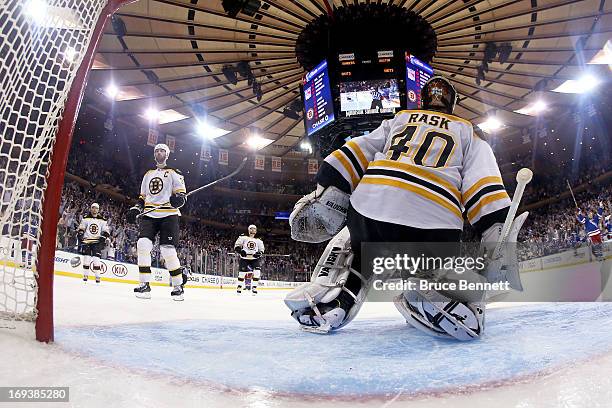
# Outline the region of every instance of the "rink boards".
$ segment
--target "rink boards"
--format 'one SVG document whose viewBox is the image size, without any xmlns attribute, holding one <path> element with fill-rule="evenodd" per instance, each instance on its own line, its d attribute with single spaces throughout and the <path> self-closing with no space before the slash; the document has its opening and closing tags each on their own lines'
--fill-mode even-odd
<svg viewBox="0 0 612 408">
<path fill-rule="evenodd" d="M 102 281 L 131 284 L 137 284 L 139 281 L 139 273 L 137 265 L 107 260 L 101 260 L 101 277 Z M 234 289 L 237 285 L 237 278 L 232 277 L 200 274 L 194 274 L 189 277 L 186 287 L 191 288 L 214 289 Z M 82 279 L 82 266 L 72 267 L 70 260 L 78 255 L 63 251 L 56 251 L 55 262 L 55 275 L 77 278 Z M 166 286 L 170 286 L 170 275 L 166 269 L 151 267 L 152 274 L 151 281 L 151 285 Z M 302 283 L 281 281 L 259 280 L 258 289 L 290 289 L 298 286 Z M 89 278 L 93 280 L 93 272 L 90 271 Z"/>
</svg>

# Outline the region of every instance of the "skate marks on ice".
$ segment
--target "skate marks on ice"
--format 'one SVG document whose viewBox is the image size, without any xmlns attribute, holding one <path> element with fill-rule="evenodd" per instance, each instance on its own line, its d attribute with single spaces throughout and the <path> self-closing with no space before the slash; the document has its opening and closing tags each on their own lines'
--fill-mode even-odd
<svg viewBox="0 0 612 408">
<path fill-rule="evenodd" d="M 67 351 L 138 371 L 146 376 L 147 372 L 172 377 L 180 381 L 206 384 L 232 390 L 260 389 L 273 394 L 342 397 L 380 397 L 400 394 L 406 397 L 434 393 L 463 393 L 510 383 L 526 381 L 531 377 L 543 375 L 607 353 L 612 349 L 612 303 L 559 303 L 533 305 L 491 310 L 487 316 L 487 331 L 485 337 L 478 341 L 464 343 L 430 337 L 404 324 L 400 318 L 358 319 L 341 331 L 325 336 L 301 332 L 292 321 L 225 322 L 208 320 L 188 320 L 180 322 L 58 328 L 56 338 L 58 345 Z"/>
</svg>

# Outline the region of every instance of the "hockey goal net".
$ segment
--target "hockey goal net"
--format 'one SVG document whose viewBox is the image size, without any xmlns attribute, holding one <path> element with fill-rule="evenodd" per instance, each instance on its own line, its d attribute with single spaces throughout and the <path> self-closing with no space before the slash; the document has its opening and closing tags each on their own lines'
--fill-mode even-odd
<svg viewBox="0 0 612 408">
<path fill-rule="evenodd" d="M 13 331 L 29 330 L 39 341 L 53 341 L 53 328 L 52 286 L 56 233 L 64 172 L 74 124 L 97 43 L 107 19 L 119 6 L 129 0 L 6 0 L 0 2 L 0 278 L 0 331 Z"/>
</svg>

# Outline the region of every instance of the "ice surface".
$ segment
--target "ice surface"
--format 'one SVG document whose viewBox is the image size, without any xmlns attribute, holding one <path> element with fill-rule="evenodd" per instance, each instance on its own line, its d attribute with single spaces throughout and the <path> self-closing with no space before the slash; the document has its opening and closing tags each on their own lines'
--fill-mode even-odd
<svg viewBox="0 0 612 408">
<path fill-rule="evenodd" d="M 232 291 L 187 290 L 185 302 L 172 302 L 169 288 L 154 287 L 151 301 L 135 299 L 128 284 L 83 284 L 76 279 L 58 277 L 56 281 L 56 343 L 52 345 L 38 344 L 0 333 L 0 346 L 4 352 L 0 372 L 0 385 L 44 385 L 71 386 L 71 406 L 133 406 L 154 407 L 177 406 L 353 406 L 494 407 L 605 407 L 612 398 L 612 304 L 592 303 L 536 304 L 489 310 L 486 337 L 477 342 L 460 343 L 432 338 L 406 326 L 391 304 L 366 304 L 357 320 L 336 334 L 323 336 L 300 332 L 282 304 L 283 291 L 262 291 L 256 298 L 247 293 L 239 296 Z"/>
</svg>

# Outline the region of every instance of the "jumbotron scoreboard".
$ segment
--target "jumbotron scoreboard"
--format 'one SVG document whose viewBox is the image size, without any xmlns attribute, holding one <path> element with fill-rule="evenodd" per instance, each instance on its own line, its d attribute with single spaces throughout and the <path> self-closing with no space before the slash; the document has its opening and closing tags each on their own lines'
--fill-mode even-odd
<svg viewBox="0 0 612 408">
<path fill-rule="evenodd" d="M 352 137 L 375 128 L 384 118 L 392 116 L 400 110 L 419 108 L 421 87 L 433 74 L 433 68 L 404 50 L 382 49 L 368 52 L 348 50 L 328 57 L 305 75 L 302 84 L 302 98 L 304 105 L 304 120 L 307 136 L 318 134 L 322 137 L 333 136 L 340 128 L 345 129 L 350 128 L 354 130 Z"/>
</svg>

